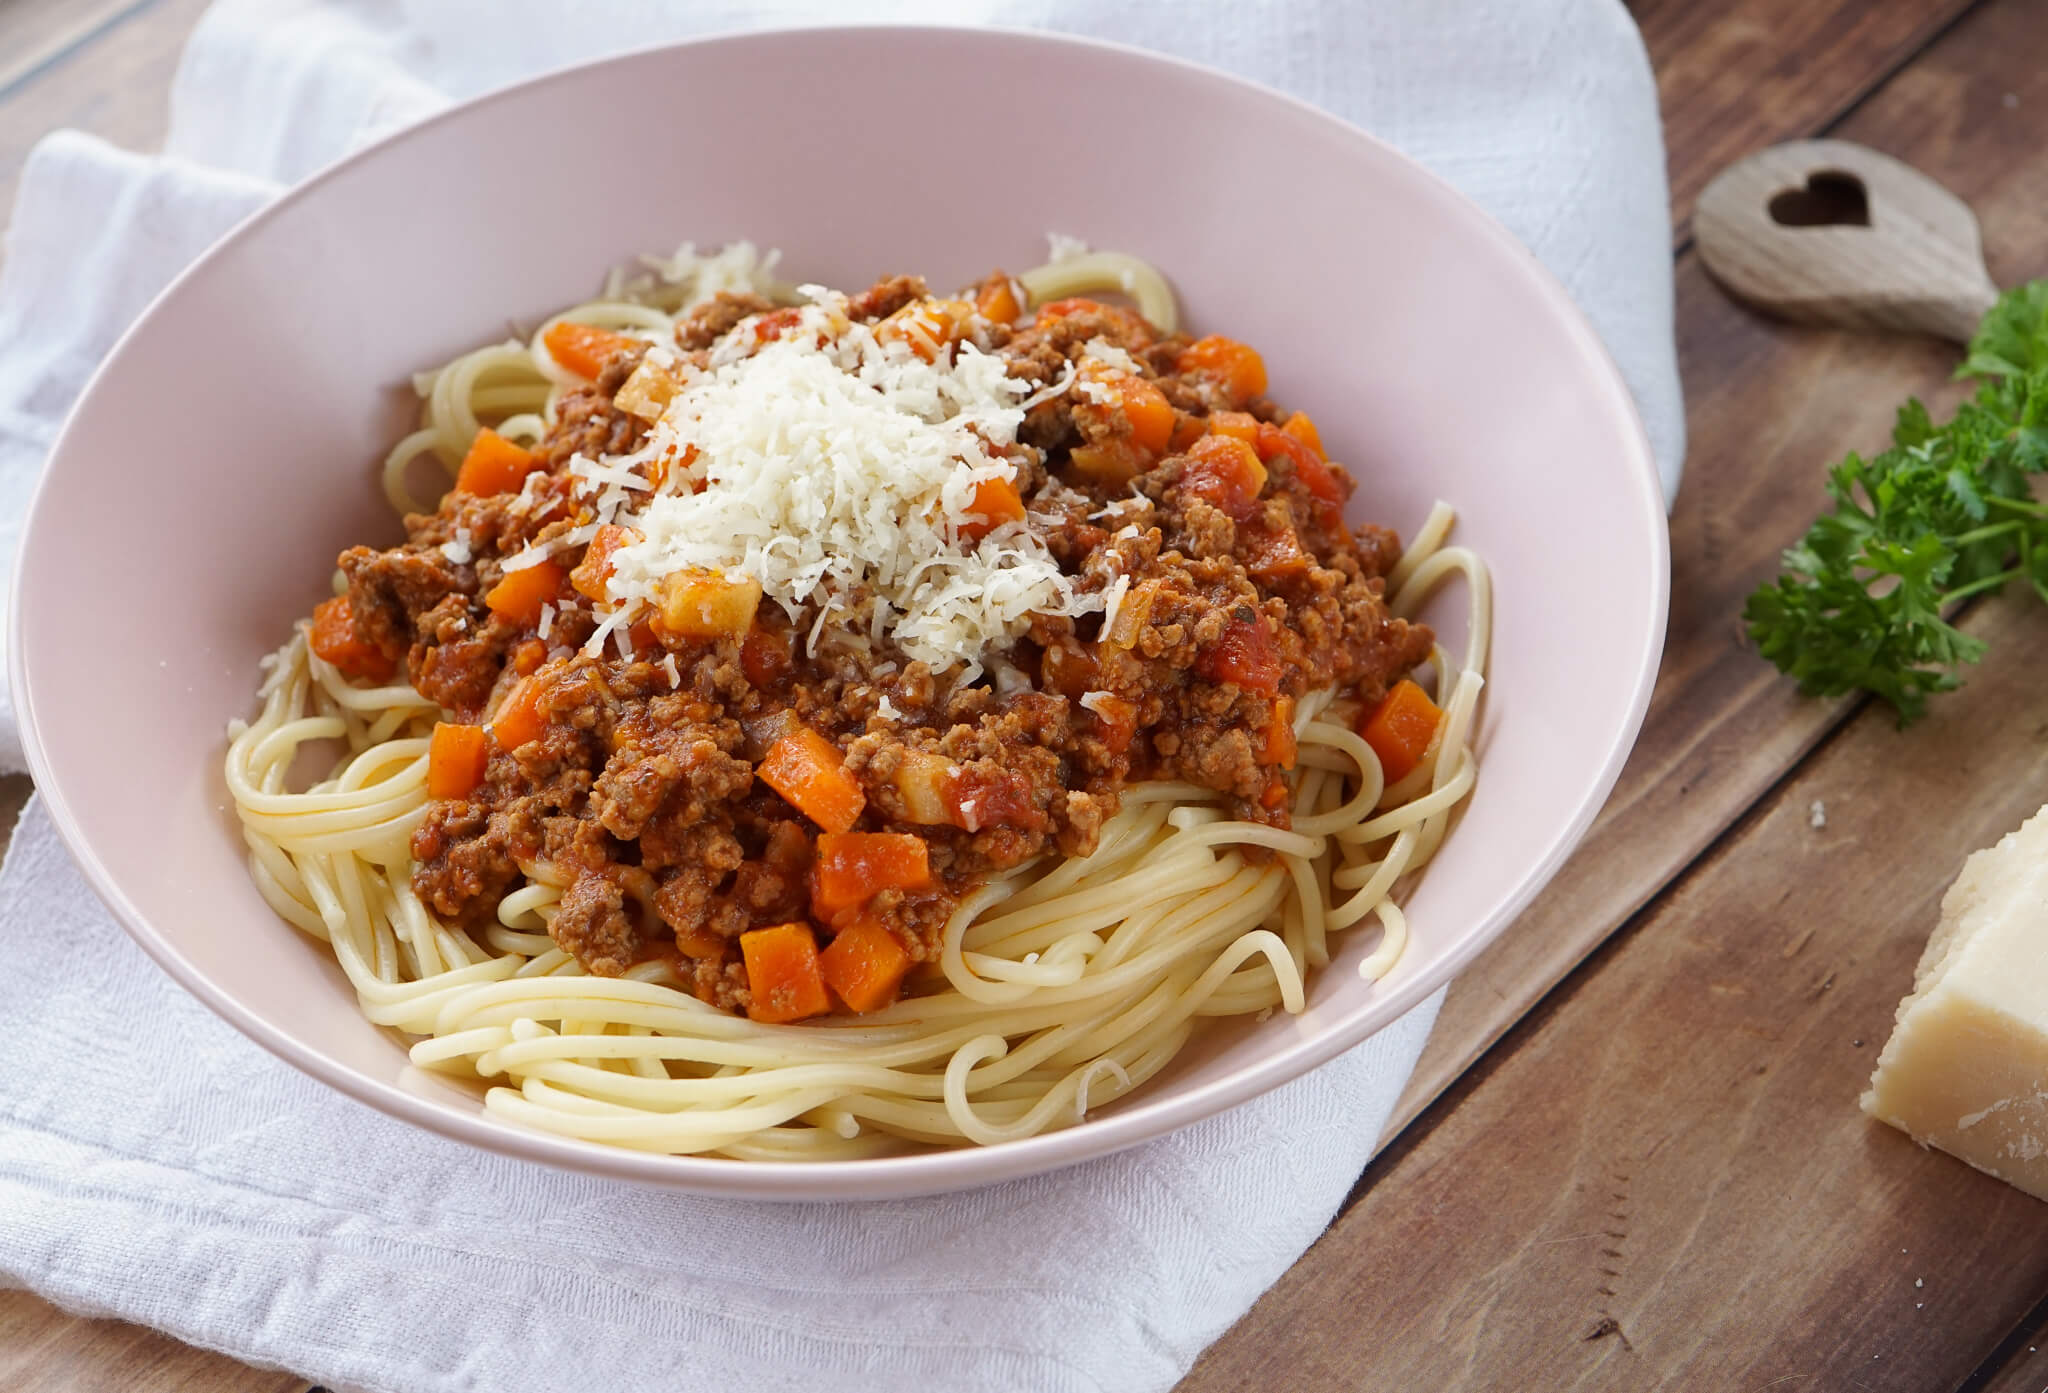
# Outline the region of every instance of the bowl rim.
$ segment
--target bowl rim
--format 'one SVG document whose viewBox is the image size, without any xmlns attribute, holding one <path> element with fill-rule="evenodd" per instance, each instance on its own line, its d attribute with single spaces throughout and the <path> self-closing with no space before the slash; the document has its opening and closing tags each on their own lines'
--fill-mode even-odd
<svg viewBox="0 0 2048 1393">
<path fill-rule="evenodd" d="M 777 26 L 640 46 L 532 76 L 451 105 L 331 161 L 234 225 L 167 283 L 113 344 L 80 391 L 48 451 L 23 520 L 8 604 L 8 677 L 29 772 L 61 839 L 96 895 L 151 959 L 221 1018 L 291 1066 L 386 1115 L 492 1153 L 588 1175 L 713 1195 L 787 1201 L 897 1198 L 936 1193 L 1038 1174 L 1121 1151 L 1249 1101 L 1322 1065 L 1405 1016 L 1490 946 L 1562 866 L 1608 798 L 1647 715 L 1668 624 L 1670 552 L 1662 485 L 1640 410 L 1607 346 L 1553 274 L 1492 215 L 1437 174 L 1384 140 L 1303 100 L 1209 65 L 1111 40 L 1014 26 L 878 23 Z M 1627 709 L 1571 817 L 1558 825 L 1512 891 L 1443 959 L 1391 988 L 1373 1026 L 1360 1021 L 1294 1039 L 1223 1077 L 1180 1093 L 1145 1098 L 1076 1126 L 1003 1143 L 843 1161 L 751 1162 L 722 1157 L 641 1152 L 521 1128 L 361 1075 L 278 1031 L 207 979 L 131 900 L 92 847 L 42 744 L 24 645 L 23 573 L 60 457 L 101 382 L 166 303 L 263 225 L 346 170 L 432 129 L 554 84 L 582 80 L 591 70 L 643 61 L 674 51 L 762 46 L 830 34 L 945 35 L 1113 54 L 1124 60 L 1176 68 L 1241 89 L 1334 128 L 1412 178 L 1415 188 L 1518 264 L 1567 336 L 1598 367 L 1600 393 L 1620 416 L 1637 510 L 1651 540 L 1653 621 L 1635 663 Z"/>
</svg>

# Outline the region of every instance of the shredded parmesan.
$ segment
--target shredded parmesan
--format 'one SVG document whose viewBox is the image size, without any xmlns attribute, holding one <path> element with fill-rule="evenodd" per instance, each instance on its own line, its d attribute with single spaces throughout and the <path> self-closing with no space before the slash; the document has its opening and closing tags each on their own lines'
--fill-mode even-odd
<svg viewBox="0 0 2048 1393">
<path fill-rule="evenodd" d="M 555 616 L 555 609 L 552 602 L 544 602 L 541 608 L 537 629 L 537 636 L 544 641 L 549 637 Z"/>
<path fill-rule="evenodd" d="M 672 652 L 666 654 L 661 665 L 669 678 L 672 690 L 681 687 L 681 679 L 675 656 Z"/>
<path fill-rule="evenodd" d="M 1084 355 L 1120 372 L 1131 375 L 1144 375 L 1143 368 L 1122 348 L 1099 335 L 1088 341 L 1083 347 Z M 1127 283 L 1124 288 L 1127 292 L 1130 288 Z"/>
<path fill-rule="evenodd" d="M 1058 263 L 1079 258 L 1090 254 L 1090 246 L 1085 240 L 1056 231 L 1049 231 L 1047 235 L 1049 263 Z"/>
<path fill-rule="evenodd" d="M 470 535 L 467 529 L 459 527 L 455 530 L 452 540 L 441 545 L 440 551 L 447 560 L 458 565 L 469 563 L 473 558 Z"/>
<path fill-rule="evenodd" d="M 1105 635 L 1111 632 L 1114 628 L 1123 603 L 1130 589 L 1130 576 L 1126 574 L 1119 574 L 1106 593 L 1103 613 L 1102 630 Z"/>
<path fill-rule="evenodd" d="M 1015 479 L 1015 465 L 1001 452 L 1015 442 L 1028 385 L 1008 376 L 1003 361 L 964 342 L 932 364 L 846 317 L 844 296 L 808 286 L 799 328 L 755 349 L 746 324 L 713 349 L 710 368 L 690 370 L 651 433 L 649 450 L 696 450 L 682 491 L 659 494 L 630 516 L 645 538 L 614 553 L 607 594 L 622 610 L 656 600 L 664 577 L 688 569 L 751 579 L 795 621 L 808 605 L 816 611 L 806 642 L 814 654 L 825 636 L 893 641 L 906 656 L 940 670 L 961 665 L 965 681 L 980 675 L 985 648 L 1020 637 L 1033 613 L 1075 617 L 1101 609 L 1101 597 L 1081 592 L 1028 527 L 1008 522 L 975 541 L 964 537 L 979 483 Z"/>
<path fill-rule="evenodd" d="M 902 719 L 902 714 L 893 704 L 888 695 L 884 693 L 877 704 L 877 713 L 884 718 L 894 721 Z"/>
</svg>

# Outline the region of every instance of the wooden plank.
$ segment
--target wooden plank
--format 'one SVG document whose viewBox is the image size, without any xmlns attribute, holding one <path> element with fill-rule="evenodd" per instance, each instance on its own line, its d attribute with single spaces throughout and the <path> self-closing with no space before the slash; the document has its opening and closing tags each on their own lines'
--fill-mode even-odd
<svg viewBox="0 0 2048 1393">
<path fill-rule="evenodd" d="M 1994 642 L 1992 659 L 1925 726 L 1900 736 L 1883 710 L 1865 710 L 1598 960 L 1553 997 L 1368 1173 L 1364 1198 L 1191 1374 L 1186 1390 L 1250 1387 L 1280 1358 L 1301 1387 L 1760 1387 L 1777 1377 L 1818 1387 L 1953 1388 L 2048 1291 L 2048 1209 L 1863 1122 L 1853 1105 L 1947 882 L 1964 852 L 2005 832 L 2048 790 L 2036 704 L 2038 684 L 2023 657 L 2048 638 L 2048 613 L 2018 596 L 1984 607 L 1967 622 Z M 1693 762 L 1668 765 L 1650 799 L 1622 810 L 1629 824 L 1684 817 L 1692 792 L 1812 721 L 1733 639 L 1751 530 L 1780 546 L 1811 513 L 1825 460 L 1878 435 L 1907 389 L 1939 396 L 1950 357 L 1934 346 L 1766 326 L 1721 303 L 1690 260 L 1681 268 L 1680 315 L 1696 447 L 1673 530 L 1679 570 L 1665 682 L 1672 706 L 1718 725 Z M 2024 0 L 2002 0 L 1975 13 L 1838 131 L 1936 171 L 1983 214 L 1995 272 L 2008 281 L 2048 272 L 2048 211 L 2033 194 L 2048 173 L 2048 82 L 2031 61 L 2048 35 L 2048 12 Z M 1625 838 L 1597 859 L 1610 876 L 1633 876 Z M 1890 1234 L 1924 1262 L 1914 1273 L 1890 1262 Z M 1359 1320 L 1359 1292 L 1390 1293 L 1372 1321 Z M 1896 1300 L 1916 1275 L 1945 1295 Z M 1814 800 L 1827 807 L 1826 829 L 1806 825 Z M 1717 719 L 1714 693 L 1744 709 Z M 1854 1362 L 1886 1366 L 1877 1383 Z M 1701 635 L 1728 633 L 1720 655 Z"/>
<path fill-rule="evenodd" d="M 88 0 L 84 3 L 59 4 L 44 0 L 17 0 L 0 5 L 0 98 L 33 80 L 39 73 L 64 61 L 68 55 L 85 47 L 109 29 L 148 8 L 156 0 Z"/>
<path fill-rule="evenodd" d="M 1778 141 L 1824 129 L 1973 6 L 1976 0 L 1805 0 L 1726 0 L 1709 5 L 1693 0 L 1630 0 L 1657 75 L 1668 154 L 1675 236 L 1686 239 L 1694 199 L 1711 175 L 1738 157 Z"/>
<path fill-rule="evenodd" d="M 2019 1339 L 2008 1342 L 2009 1348 L 1979 1372 L 1977 1379 L 1960 1387 L 1957 1393 L 2041 1393 L 2048 1388 L 2048 1349 L 2042 1348 L 2048 1340 L 2048 1322 L 2043 1321 L 2044 1312 L 2036 1309 L 2031 1330 L 2022 1333 Z"/>
<path fill-rule="evenodd" d="M 1737 621 L 1746 593 L 1775 573 L 1777 557 L 1815 510 L 1824 469 L 1845 450 L 1878 448 L 1888 437 L 1891 404 L 1911 393 L 1948 401 L 1955 352 L 1939 344 L 1790 328 L 1765 322 L 1727 300 L 1688 253 L 1677 268 L 1677 320 L 1681 374 L 1689 393 L 1690 448 L 1686 474 L 1672 518 L 1673 599 L 1663 664 L 1646 725 L 1615 792 L 1577 854 L 1516 924 L 1454 983 L 1428 1047 L 1388 1127 L 1393 1137 L 1612 931 L 1684 869 L 1836 723 L 1848 705 L 1804 702 L 1748 649 Z"/>
<path fill-rule="evenodd" d="M 0 12 L 26 28 L 31 12 L 39 12 L 34 21 L 54 33 L 61 27 L 55 15 L 75 16 L 88 11 L 114 23 L 79 33 L 89 41 L 69 47 L 58 46 L 35 66 L 23 70 L 28 79 L 0 89 L 0 209 L 12 209 L 22 167 L 32 146 L 52 129 L 83 129 L 131 150 L 158 149 L 167 124 L 169 87 L 184 40 L 206 6 L 206 0 L 151 0 L 127 13 L 110 6 L 71 7 L 52 0 L 16 0 Z M 0 46 L 0 67 L 13 68 L 13 53 Z"/>
<path fill-rule="evenodd" d="M 303 1393 L 306 1381 L 285 1372 L 256 1370 L 145 1328 L 111 1320 L 84 1320 L 64 1314 L 24 1291 L 0 1291 L 0 1385 L 14 1393 Z"/>
<path fill-rule="evenodd" d="M 1949 881 L 1967 851 L 1996 839 L 2036 808 L 2048 783 L 2048 747 L 2037 720 L 2038 676 L 2018 655 L 2048 643 L 2048 613 L 2033 596 L 2008 596 L 1971 615 L 1971 627 L 2004 654 L 1920 727 L 1902 736 L 1883 712 L 1867 710 L 1561 995 L 1517 1029 L 1510 1047 L 1454 1092 L 1436 1125 L 1388 1154 L 1364 1199 L 1268 1296 L 1186 1384 L 1191 1390 L 1250 1387 L 1277 1362 L 1297 1388 L 1763 1389 L 1952 1389 L 2048 1289 L 2048 1207 L 1864 1118 L 1855 1106 Z M 1385 1293 L 1361 1321 L 1360 1293 Z"/>
<path fill-rule="evenodd" d="M 1864 394 L 1886 386 L 1866 374 L 1889 369 L 1899 391 L 1941 392 L 1950 359 L 1938 345 L 1789 332 L 1762 322 L 1728 301 L 1687 257 L 1677 276 L 1680 376 L 1687 385 L 1690 446 L 1685 480 L 1673 517 L 1673 611 L 1657 693 L 1638 744 L 1608 804 L 1575 857 L 1509 932 L 1453 984 L 1430 1042 L 1386 1129 L 1391 1139 L 1618 925 L 1659 891 L 1834 726 L 1848 706 L 1802 703 L 1746 652 L 1733 619 L 1744 594 L 1769 576 L 1793 529 L 1777 522 L 1810 513 L 1818 470 L 1844 450 L 1882 444 L 1889 421 L 1863 411 Z M 1812 81 L 1780 90 L 1762 76 L 1757 35 L 1784 6 L 1750 2 L 1701 7 L 1686 0 L 1640 0 L 1633 7 L 1658 70 L 1666 115 L 1703 106 L 1717 114 L 1703 129 L 1731 134 L 1732 147 L 1667 131 L 1674 195 L 1687 219 L 1692 196 L 1720 166 L 1707 162 L 1820 129 L 1816 123 L 1862 97 L 1909 52 L 1912 37 L 1937 30 L 1969 5 L 1926 0 L 1867 8 L 1849 1 L 1803 7 L 1777 40 L 1776 61 L 1813 69 Z M 1763 86 L 1731 109 L 1713 84 L 1732 66 Z"/>
</svg>

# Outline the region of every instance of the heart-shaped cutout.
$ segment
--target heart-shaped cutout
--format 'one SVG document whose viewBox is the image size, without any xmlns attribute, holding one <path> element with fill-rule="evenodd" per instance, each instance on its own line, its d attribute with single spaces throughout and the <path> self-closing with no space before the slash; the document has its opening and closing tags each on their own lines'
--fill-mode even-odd
<svg viewBox="0 0 2048 1393">
<path fill-rule="evenodd" d="M 1809 174 L 1805 187 L 1779 193 L 1770 200 L 1768 210 L 1772 220 L 1782 226 L 1799 227 L 1826 226 L 1870 226 L 1867 189 L 1858 176 L 1837 170 L 1823 170 Z"/>
</svg>

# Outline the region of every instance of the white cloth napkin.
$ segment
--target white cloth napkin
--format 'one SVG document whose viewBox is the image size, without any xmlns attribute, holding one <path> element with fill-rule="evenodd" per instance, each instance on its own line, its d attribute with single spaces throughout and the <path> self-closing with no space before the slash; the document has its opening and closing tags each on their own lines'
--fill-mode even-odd
<svg viewBox="0 0 2048 1393">
<path fill-rule="evenodd" d="M 979 1192 L 901 1203 L 785 1207 L 712 1200 L 582 1178 L 485 1155 L 400 1126 L 289 1070 L 214 1018 L 141 957 L 87 892 L 38 806 L 30 804 L 0 877 L 0 1028 L 9 1068 L 0 1103 L 0 1272 L 71 1309 L 140 1321 L 253 1362 L 370 1390 L 706 1388 L 1164 1389 L 1318 1236 L 1364 1165 L 1435 1016 L 1435 999 L 1340 1060 L 1252 1104 L 1121 1156 Z M 113 340 L 179 267 L 251 209 L 341 153 L 443 105 L 554 65 L 688 34 L 844 16 L 836 6 L 521 0 L 222 0 L 199 25 L 178 75 L 167 154 L 143 159 L 64 133 L 42 143 L 25 172 L 0 275 L 0 551 L 11 557 L 24 501 L 64 412 Z M 1227 68 L 1306 98 L 1394 142 L 1451 180 L 1505 222 L 1570 287 L 1616 356 L 1643 406 L 1670 495 L 1682 453 L 1663 169 L 1655 90 L 1639 39 L 1617 0 L 1247 0 L 1213 5 L 931 2 L 865 6 L 866 18 L 996 21 L 1118 38 Z M 20 766 L 11 712 L 0 711 L 0 762 Z"/>
</svg>

